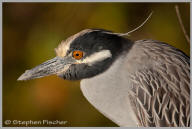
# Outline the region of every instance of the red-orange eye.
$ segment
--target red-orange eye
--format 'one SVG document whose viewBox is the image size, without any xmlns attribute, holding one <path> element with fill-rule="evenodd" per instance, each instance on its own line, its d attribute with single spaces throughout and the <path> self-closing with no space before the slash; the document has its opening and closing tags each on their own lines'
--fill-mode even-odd
<svg viewBox="0 0 192 129">
<path fill-rule="evenodd" d="M 73 51 L 73 54 L 72 54 L 74 58 L 78 60 L 82 58 L 83 56 L 83 52 L 78 50 L 77 51 Z"/>
</svg>

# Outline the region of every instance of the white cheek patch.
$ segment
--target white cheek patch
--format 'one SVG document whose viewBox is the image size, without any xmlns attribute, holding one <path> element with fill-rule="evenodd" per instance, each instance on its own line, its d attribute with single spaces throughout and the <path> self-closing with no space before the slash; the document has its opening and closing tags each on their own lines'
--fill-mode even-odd
<svg viewBox="0 0 192 129">
<path fill-rule="evenodd" d="M 99 52 L 96 52 L 93 54 L 89 56 L 82 60 L 77 60 L 77 61 L 78 64 L 83 63 L 87 63 L 85 64 L 91 65 L 95 63 L 96 62 L 98 62 L 104 60 L 108 58 L 112 58 L 112 55 L 110 51 L 108 50 L 103 50 Z"/>
</svg>

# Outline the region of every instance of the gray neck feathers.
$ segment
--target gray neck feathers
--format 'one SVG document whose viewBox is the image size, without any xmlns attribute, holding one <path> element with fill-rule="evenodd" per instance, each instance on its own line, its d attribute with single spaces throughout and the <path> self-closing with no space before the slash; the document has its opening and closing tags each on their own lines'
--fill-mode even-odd
<svg viewBox="0 0 192 129">
<path fill-rule="evenodd" d="M 102 113 L 107 117 L 116 123 L 121 126 L 136 126 L 136 118 L 135 120 L 132 110 L 129 108 L 131 107 L 129 103 L 128 96 L 128 88 L 129 88 L 126 83 L 125 83 L 121 81 L 125 81 L 125 79 L 123 79 L 123 70 L 122 68 L 125 60 L 125 56 L 122 54 L 112 65 L 110 68 L 103 73 L 91 78 L 87 79 L 83 79 L 81 82 L 81 89 L 84 95 L 91 104 Z M 128 113 L 127 110 L 131 110 Z M 127 120 L 131 120 L 128 123 Z M 126 103 L 121 103 L 124 102 Z"/>
</svg>

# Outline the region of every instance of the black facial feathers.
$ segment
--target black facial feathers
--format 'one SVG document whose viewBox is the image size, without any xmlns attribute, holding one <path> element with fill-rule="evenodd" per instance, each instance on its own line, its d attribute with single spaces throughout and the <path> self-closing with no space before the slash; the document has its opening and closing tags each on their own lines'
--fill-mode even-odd
<svg viewBox="0 0 192 129">
<path fill-rule="evenodd" d="M 59 76 L 65 79 L 70 80 L 78 80 L 80 79 L 92 77 L 97 75 L 103 72 L 108 69 L 111 65 L 118 57 L 120 55 L 125 51 L 127 52 L 131 47 L 133 43 L 129 40 L 128 39 L 118 35 L 112 33 L 112 32 L 104 30 L 98 29 L 94 29 L 91 31 L 86 31 L 88 32 L 81 35 L 80 35 L 73 40 L 70 45 L 70 49 L 68 50 L 68 54 L 75 50 L 80 50 L 84 52 L 85 53 L 83 58 L 82 59 L 82 60 L 87 57 L 93 54 L 103 50 L 109 50 L 112 55 L 112 57 L 106 59 L 99 62 L 95 62 L 94 64 L 90 65 L 85 63 L 79 64 L 72 64 L 68 70 L 64 73 L 60 75 Z"/>
<path fill-rule="evenodd" d="M 128 39 L 126 39 L 120 36 L 113 34 L 112 32 L 99 29 L 95 29 L 95 30 L 86 33 L 78 37 L 73 40 L 70 46 L 70 50 L 68 51 L 77 50 L 81 50 L 85 52 L 87 57 L 93 53 L 103 50 L 110 50 L 113 56 L 117 56 L 120 52 L 122 52 L 126 45 L 129 45 L 128 43 L 126 44 L 124 43 L 128 41 L 129 43 Z"/>
</svg>

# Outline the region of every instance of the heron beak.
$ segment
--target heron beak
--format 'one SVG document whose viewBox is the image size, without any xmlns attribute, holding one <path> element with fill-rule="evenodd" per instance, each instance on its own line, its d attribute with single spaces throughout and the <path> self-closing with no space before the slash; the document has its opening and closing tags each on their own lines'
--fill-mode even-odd
<svg viewBox="0 0 192 129">
<path fill-rule="evenodd" d="M 69 57 L 56 57 L 54 58 L 49 60 L 35 67 L 30 70 L 26 70 L 25 73 L 24 73 L 17 79 L 18 81 L 23 80 L 29 80 L 37 78 L 40 78 L 46 76 L 56 74 L 63 70 L 65 68 L 67 64 L 71 64 L 73 61 L 73 59 Z"/>
</svg>

